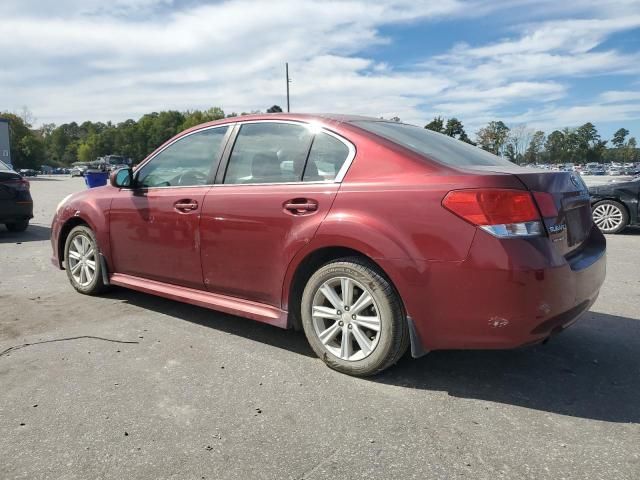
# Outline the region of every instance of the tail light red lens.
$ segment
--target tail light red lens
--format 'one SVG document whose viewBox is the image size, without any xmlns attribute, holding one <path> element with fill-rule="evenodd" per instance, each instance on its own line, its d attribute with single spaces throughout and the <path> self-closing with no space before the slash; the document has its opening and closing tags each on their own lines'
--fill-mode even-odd
<svg viewBox="0 0 640 480">
<path fill-rule="evenodd" d="M 13 189 L 20 191 L 29 191 L 30 189 L 30 184 L 27 180 L 20 178 L 21 179 L 16 179 L 6 180 L 2 182 L 0 182 L 6 185 L 10 185 Z"/>
<path fill-rule="evenodd" d="M 558 211 L 553 197 L 550 193 L 544 192 L 533 192 L 533 195 L 542 215 L 543 218 L 554 218 L 558 216 Z"/>
<path fill-rule="evenodd" d="M 476 226 L 512 224 L 536 221 L 540 221 L 540 215 L 532 197 L 530 193 L 526 191 L 503 189 L 467 189 L 465 190 L 455 190 L 448 193 L 441 202 L 443 206 L 461 218 Z"/>
</svg>

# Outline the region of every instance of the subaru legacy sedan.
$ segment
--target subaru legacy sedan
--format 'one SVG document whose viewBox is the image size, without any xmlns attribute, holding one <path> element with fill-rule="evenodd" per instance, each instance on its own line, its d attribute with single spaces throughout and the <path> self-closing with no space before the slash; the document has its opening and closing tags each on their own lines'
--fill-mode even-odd
<svg viewBox="0 0 640 480">
<path fill-rule="evenodd" d="M 76 193 L 60 201 L 52 225 L 53 264 L 65 269 L 72 286 L 82 294 L 99 294 L 112 284 L 244 317 L 280 327 L 303 329 L 312 349 L 330 367 L 350 375 L 372 375 L 396 363 L 409 348 L 414 358 L 437 349 L 506 349 L 541 342 L 575 322 L 594 302 L 605 277 L 605 238 L 592 220 L 589 194 L 580 177 L 572 172 L 551 172 L 520 167 L 466 143 L 411 125 L 363 117 L 333 115 L 269 114 L 238 117 L 200 125 L 175 136 L 146 158 L 135 170 L 121 169 L 112 174 L 109 185 Z"/>
</svg>

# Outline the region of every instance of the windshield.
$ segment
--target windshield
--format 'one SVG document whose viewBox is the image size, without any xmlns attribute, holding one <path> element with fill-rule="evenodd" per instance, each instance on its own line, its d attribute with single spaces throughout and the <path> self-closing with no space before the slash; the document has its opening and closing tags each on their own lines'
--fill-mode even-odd
<svg viewBox="0 0 640 480">
<path fill-rule="evenodd" d="M 448 136 L 415 126 L 396 122 L 372 121 L 354 121 L 353 123 L 361 128 L 439 162 L 450 165 L 459 166 L 515 166 L 511 162 L 479 148 Z"/>
</svg>

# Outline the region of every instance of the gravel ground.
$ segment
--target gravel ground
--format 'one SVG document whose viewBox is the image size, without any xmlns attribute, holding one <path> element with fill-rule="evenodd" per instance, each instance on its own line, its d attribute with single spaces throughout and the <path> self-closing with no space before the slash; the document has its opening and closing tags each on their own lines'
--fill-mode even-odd
<svg viewBox="0 0 640 480">
<path fill-rule="evenodd" d="M 260 478 L 269 479 L 433 478 L 640 479 L 640 229 L 609 237 L 608 276 L 597 304 L 579 323 L 546 345 L 511 351 L 437 351 L 417 360 L 406 358 L 382 375 L 368 380 L 350 378 L 327 369 L 312 353 L 302 334 L 118 288 L 104 297 L 84 297 L 71 289 L 65 274 L 50 265 L 49 223 L 57 202 L 68 193 L 85 187 L 81 178 L 40 178 L 31 181 L 36 213 L 32 225 L 24 235 L 0 230 L 0 353 L 0 373 L 0 479 L 91 479 L 95 478 L 202 479 Z"/>
</svg>

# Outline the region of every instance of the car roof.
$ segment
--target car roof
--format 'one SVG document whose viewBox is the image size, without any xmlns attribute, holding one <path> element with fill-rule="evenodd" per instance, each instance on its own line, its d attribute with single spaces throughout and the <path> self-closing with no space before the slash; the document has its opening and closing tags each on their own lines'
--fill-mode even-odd
<svg viewBox="0 0 640 480">
<path fill-rule="evenodd" d="M 187 132 L 205 127 L 217 125 L 221 125 L 238 122 L 271 120 L 290 121 L 297 121 L 310 122 L 315 120 L 333 124 L 348 123 L 359 121 L 386 121 L 378 118 L 357 115 L 345 114 L 323 113 L 283 113 L 269 113 L 251 114 L 225 118 L 197 125 L 187 130 Z"/>
</svg>

